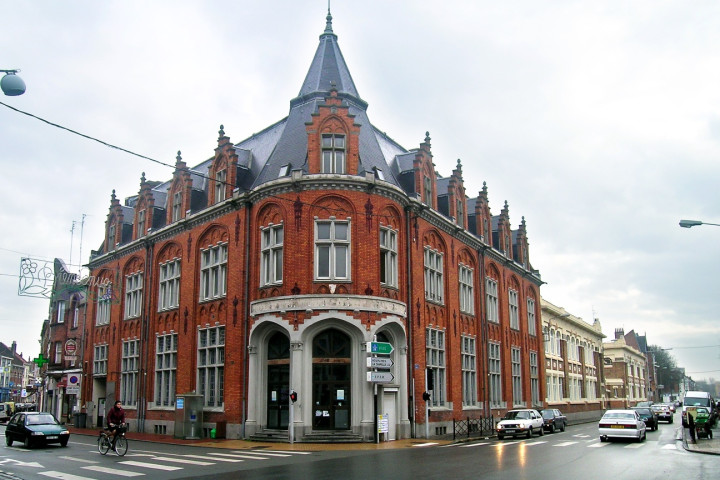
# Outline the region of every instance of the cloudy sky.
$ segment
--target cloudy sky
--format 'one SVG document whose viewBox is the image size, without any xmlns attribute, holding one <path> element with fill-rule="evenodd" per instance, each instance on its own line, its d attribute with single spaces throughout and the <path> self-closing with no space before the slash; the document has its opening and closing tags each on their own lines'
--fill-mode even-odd
<svg viewBox="0 0 720 480">
<path fill-rule="evenodd" d="M 486 180 L 493 214 L 498 214 L 507 199 L 513 226 L 527 219 L 532 265 L 542 273 L 542 297 L 589 322 L 597 315 L 608 338 L 620 327 L 647 335 L 649 343 L 673 349 L 671 353 L 695 380 L 720 376 L 720 227 L 708 226 L 683 229 L 677 225 L 682 217 L 720 224 L 720 3 L 713 0 L 679 1 L 429 1 L 335 0 L 332 5 L 333 27 L 361 97 L 368 102 L 371 122 L 408 149 L 417 147 L 429 130 L 437 172 L 446 177 L 461 158 L 467 194 L 475 197 Z M 0 69 L 20 68 L 28 91 L 20 97 L 0 97 L 5 104 L 159 161 L 173 164 L 178 149 L 191 166 L 212 156 L 220 123 L 235 143 L 288 115 L 290 99 L 297 95 L 325 25 L 326 1 L 52 1 L 31 2 L 3 2 Z M 0 105 L 0 206 L 0 339 L 8 345 L 15 339 L 26 358 L 39 354 L 38 340 L 48 301 L 17 295 L 20 257 L 72 260 L 75 271 L 101 243 L 112 189 L 122 199 L 137 193 L 142 171 L 152 180 L 170 179 L 171 169 L 72 134 Z"/>
</svg>

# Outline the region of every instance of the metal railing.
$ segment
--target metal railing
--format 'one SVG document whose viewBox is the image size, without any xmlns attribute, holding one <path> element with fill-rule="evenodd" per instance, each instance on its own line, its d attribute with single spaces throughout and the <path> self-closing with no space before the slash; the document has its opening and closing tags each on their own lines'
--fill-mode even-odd
<svg viewBox="0 0 720 480">
<path fill-rule="evenodd" d="M 464 420 L 453 420 L 453 438 L 454 440 L 460 437 L 470 438 L 471 437 L 476 437 L 491 435 L 494 433 L 495 423 L 494 417 L 484 418 L 469 418 L 469 417 Z"/>
</svg>

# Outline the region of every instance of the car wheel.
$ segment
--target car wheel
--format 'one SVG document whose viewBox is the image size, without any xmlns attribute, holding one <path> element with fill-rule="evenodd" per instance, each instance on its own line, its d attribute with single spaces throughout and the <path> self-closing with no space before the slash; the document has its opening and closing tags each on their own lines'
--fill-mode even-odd
<svg viewBox="0 0 720 480">
<path fill-rule="evenodd" d="M 548 433 L 555 433 L 555 427 L 554 423 L 552 424 L 551 424 L 550 428 L 550 432 Z"/>
<path fill-rule="evenodd" d="M 673 418 L 670 418 L 669 423 L 670 424 L 674 423 L 673 422 Z"/>
<path fill-rule="evenodd" d="M 8 446 L 12 446 L 13 442 L 11 436 L 6 433 L 6 445 Z"/>
<path fill-rule="evenodd" d="M 531 426 L 526 435 L 526 438 L 530 439 L 532 436 L 532 428 Z"/>
<path fill-rule="evenodd" d="M 67 447 L 68 441 L 70 439 L 65 439 L 60 441 L 60 445 L 63 447 Z"/>
<path fill-rule="evenodd" d="M 563 422 L 560 429 L 561 432 L 564 432 L 565 430 L 566 425 L 565 422 Z"/>
<path fill-rule="evenodd" d="M 544 428 L 542 425 L 539 430 L 539 436 L 544 436 Z"/>
<path fill-rule="evenodd" d="M 504 439 L 504 435 L 498 434 L 498 440 L 502 440 Z"/>
<path fill-rule="evenodd" d="M 28 435 L 24 440 L 23 444 L 24 446 L 24 447 L 29 449 L 31 446 L 30 438 Z"/>
<path fill-rule="evenodd" d="M 600 440 L 601 442 L 605 442 L 607 441 L 607 437 L 603 436 L 600 436 Z"/>
</svg>

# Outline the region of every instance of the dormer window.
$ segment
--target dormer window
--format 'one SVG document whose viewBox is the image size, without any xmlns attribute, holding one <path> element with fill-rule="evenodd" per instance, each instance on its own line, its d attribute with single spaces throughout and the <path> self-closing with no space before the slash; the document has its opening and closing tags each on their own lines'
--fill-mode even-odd
<svg viewBox="0 0 720 480">
<path fill-rule="evenodd" d="M 175 192 L 173 196 L 172 217 L 172 222 L 176 222 L 182 218 L 182 192 Z"/>
<path fill-rule="evenodd" d="M 225 200 L 226 185 L 227 175 L 227 170 L 221 170 L 216 173 L 215 194 L 215 203 L 221 202 Z"/>
<path fill-rule="evenodd" d="M 288 164 L 281 166 L 278 174 L 278 178 L 280 178 L 288 176 L 290 169 L 290 165 Z"/>
<path fill-rule="evenodd" d="M 423 203 L 424 203 L 429 206 L 432 206 L 432 186 L 430 177 L 426 176 L 424 178 L 424 189 L 423 187 L 424 193 L 423 191 L 424 196 Z"/>
<path fill-rule="evenodd" d="M 109 250 L 113 250 L 116 242 L 115 241 L 115 225 L 111 224 L 109 228 L 108 234 L 108 238 Z"/>
<path fill-rule="evenodd" d="M 146 215 L 146 211 L 141 209 L 138 213 L 137 235 L 139 237 L 145 235 Z"/>
<path fill-rule="evenodd" d="M 457 225 L 462 228 L 465 228 L 464 222 L 464 218 L 463 203 L 461 199 L 457 199 Z"/>
<path fill-rule="evenodd" d="M 346 149 L 345 135 L 329 134 L 322 134 L 322 173 L 327 173 L 344 174 L 346 170 L 345 165 L 345 147 Z"/>
<path fill-rule="evenodd" d="M 380 180 L 385 180 L 385 177 L 383 172 L 382 169 L 375 167 L 374 166 L 375 176 L 376 178 Z"/>
</svg>

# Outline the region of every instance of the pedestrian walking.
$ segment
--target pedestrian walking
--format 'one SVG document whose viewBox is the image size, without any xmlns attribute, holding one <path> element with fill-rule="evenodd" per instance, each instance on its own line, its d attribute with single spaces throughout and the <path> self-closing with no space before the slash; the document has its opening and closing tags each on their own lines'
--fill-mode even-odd
<svg viewBox="0 0 720 480">
<path fill-rule="evenodd" d="M 691 411 L 687 410 L 687 422 L 692 443 L 696 443 L 696 439 L 695 437 L 696 433 L 695 428 L 695 423 L 694 418 Z"/>
</svg>

